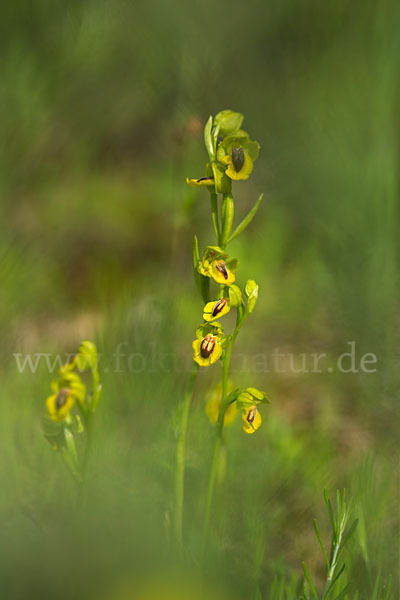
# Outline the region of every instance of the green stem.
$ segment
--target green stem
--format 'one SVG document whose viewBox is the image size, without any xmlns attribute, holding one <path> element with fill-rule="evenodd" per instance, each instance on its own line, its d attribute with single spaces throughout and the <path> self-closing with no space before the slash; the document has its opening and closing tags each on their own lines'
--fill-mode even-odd
<svg viewBox="0 0 400 600">
<path fill-rule="evenodd" d="M 222 384 L 222 401 L 216 428 L 216 434 L 208 484 L 207 490 L 205 516 L 204 518 L 202 542 L 202 558 L 206 549 L 209 531 L 211 510 L 213 499 L 218 462 L 219 455 L 222 441 L 225 413 L 231 401 L 227 393 L 228 389 L 228 383 L 230 363 L 234 344 L 242 323 L 239 310 L 236 327 L 223 359 Z"/>
<path fill-rule="evenodd" d="M 175 485 L 175 500 L 174 523 L 175 538 L 181 547 L 183 540 L 182 532 L 183 510 L 184 488 L 185 449 L 187 426 L 190 406 L 199 366 L 194 362 L 190 377 L 186 389 L 185 396 L 182 405 L 182 410 L 179 431 L 179 435 L 176 450 Z"/>
<path fill-rule="evenodd" d="M 216 237 L 217 242 L 218 246 L 220 242 L 220 229 L 218 211 L 218 205 L 217 194 L 214 192 L 210 192 L 210 198 L 212 218 L 213 225 Z"/>
</svg>

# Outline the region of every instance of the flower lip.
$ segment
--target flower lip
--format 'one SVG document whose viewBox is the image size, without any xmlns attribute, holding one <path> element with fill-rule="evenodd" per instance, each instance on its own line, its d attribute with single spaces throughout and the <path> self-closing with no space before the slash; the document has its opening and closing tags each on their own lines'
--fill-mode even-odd
<svg viewBox="0 0 400 600">
<path fill-rule="evenodd" d="M 239 173 L 243 167 L 244 166 L 245 158 L 244 148 L 242 147 L 238 147 L 232 146 L 231 151 L 232 163 L 234 168 L 237 173 Z"/>
<path fill-rule="evenodd" d="M 200 351 L 201 355 L 203 358 L 207 358 L 210 356 L 214 349 L 216 342 L 216 337 L 211 334 L 207 334 L 203 339 L 200 346 Z"/>
<path fill-rule="evenodd" d="M 217 261 L 215 264 L 216 269 L 222 274 L 225 280 L 229 279 L 228 278 L 228 272 L 224 260 L 219 260 L 221 261 Z"/>
<path fill-rule="evenodd" d="M 254 405 L 249 409 L 246 419 L 249 424 L 252 424 L 254 421 L 256 417 L 258 410 L 257 412 L 257 407 Z"/>
<path fill-rule="evenodd" d="M 70 394 L 70 390 L 67 388 L 61 388 L 58 393 L 55 400 L 55 407 L 58 412 L 65 404 L 66 404 L 68 399 L 68 395 Z"/>
<path fill-rule="evenodd" d="M 215 304 L 212 311 L 212 316 L 215 317 L 224 309 L 228 302 L 226 298 L 221 298 L 223 299 L 218 300 Z"/>
</svg>

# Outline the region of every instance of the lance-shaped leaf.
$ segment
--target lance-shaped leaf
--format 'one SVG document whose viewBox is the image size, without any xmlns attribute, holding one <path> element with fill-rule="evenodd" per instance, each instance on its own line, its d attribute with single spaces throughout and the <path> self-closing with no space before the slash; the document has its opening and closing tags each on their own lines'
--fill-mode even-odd
<svg viewBox="0 0 400 600">
<path fill-rule="evenodd" d="M 206 148 L 210 158 L 210 160 L 213 160 L 214 156 L 214 146 L 212 136 L 212 132 L 211 134 L 212 128 L 213 120 L 212 116 L 210 116 L 205 126 L 204 131 L 204 140 Z"/>
<path fill-rule="evenodd" d="M 261 194 L 253 207 L 246 216 L 231 234 L 227 241 L 227 244 L 231 242 L 243 232 L 251 222 L 256 214 L 263 198 L 263 194 Z"/>
<path fill-rule="evenodd" d="M 200 281 L 201 276 L 197 268 L 200 261 L 199 251 L 198 240 L 196 235 L 194 236 L 193 245 L 193 263 L 194 277 L 196 285 L 201 295 L 202 292 L 201 285 L 201 279 Z"/>
</svg>

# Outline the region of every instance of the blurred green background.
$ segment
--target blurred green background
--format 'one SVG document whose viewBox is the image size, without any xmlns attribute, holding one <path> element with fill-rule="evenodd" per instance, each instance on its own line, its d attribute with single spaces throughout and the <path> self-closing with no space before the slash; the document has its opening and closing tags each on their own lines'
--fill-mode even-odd
<svg viewBox="0 0 400 600">
<path fill-rule="evenodd" d="M 257 308 L 239 338 L 233 378 L 238 385 L 254 385 L 266 390 L 272 402 L 263 413 L 263 427 L 253 436 L 243 436 L 238 421 L 226 432 L 226 469 L 222 469 L 214 510 L 207 573 L 220 598 L 295 598 L 277 595 L 277 584 L 300 578 L 304 559 L 318 582 L 324 582 L 324 564 L 312 526 L 316 516 L 325 537 L 330 536 L 322 491 L 346 487 L 355 498 L 360 525 L 346 556 L 346 580 L 353 584 L 348 598 L 370 598 L 378 574 L 394 577 L 394 598 L 399 596 L 398 502 L 399 269 L 399 4 L 393 1 L 318 2 L 314 0 L 225 2 L 163 2 L 23 0 L 3 6 L 0 22 L 0 189 L 1 459 L 1 596 L 7 598 L 134 598 L 137 581 L 155 578 L 174 561 L 169 549 L 176 415 L 191 362 L 191 342 L 203 308 L 192 281 L 191 246 L 195 232 L 202 246 L 214 243 L 206 191 L 187 188 L 184 178 L 202 176 L 206 158 L 201 131 L 208 116 L 228 107 L 243 112 L 248 133 L 261 142 L 261 153 L 249 182 L 234 184 L 237 218 L 245 214 L 262 191 L 266 196 L 256 219 L 230 251 L 240 259 L 239 282 L 254 277 L 261 287 Z M 74 353 L 82 339 L 94 339 L 99 346 L 104 391 L 98 416 L 85 505 L 76 515 L 74 487 L 64 466 L 41 435 L 41 421 L 52 375 L 42 362 L 35 373 L 18 371 L 14 353 Z M 219 366 L 201 371 L 192 408 L 188 439 L 184 526 L 189 564 L 196 565 L 213 433 L 204 411 L 206 390 L 218 380 Z M 270 357 L 275 349 L 295 356 L 327 353 L 322 373 L 294 373 L 286 359 L 283 372 L 259 367 L 260 353 Z M 376 373 L 340 373 L 334 367 L 338 356 L 349 351 L 349 341 L 355 341 L 357 363 L 366 352 L 377 355 Z M 114 365 L 119 343 L 122 353 L 143 355 Z"/>
</svg>

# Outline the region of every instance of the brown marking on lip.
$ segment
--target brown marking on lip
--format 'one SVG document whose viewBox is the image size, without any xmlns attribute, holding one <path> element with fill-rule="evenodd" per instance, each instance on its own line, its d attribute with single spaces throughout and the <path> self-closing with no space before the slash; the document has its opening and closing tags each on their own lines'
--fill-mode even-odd
<svg viewBox="0 0 400 600">
<path fill-rule="evenodd" d="M 232 147 L 231 153 L 232 161 L 234 168 L 236 172 L 240 172 L 240 171 L 243 167 L 245 160 L 244 148 L 242 147 Z"/>
<path fill-rule="evenodd" d="M 224 309 L 227 304 L 227 300 L 225 298 L 221 298 L 223 299 L 218 300 L 214 306 L 213 308 L 212 315 L 214 317 L 218 315 Z"/>
<path fill-rule="evenodd" d="M 60 410 L 66 404 L 70 390 L 67 388 L 64 388 L 60 389 L 57 395 L 55 400 L 55 404 L 56 410 Z"/>
<path fill-rule="evenodd" d="M 204 358 L 208 358 L 211 354 L 214 349 L 216 342 L 216 337 L 210 334 L 207 334 L 202 341 L 202 342 L 200 346 L 200 352 L 202 357 Z"/>
<path fill-rule="evenodd" d="M 246 419 L 249 424 L 253 424 L 254 421 L 257 414 L 257 408 L 254 404 L 249 410 Z"/>
<path fill-rule="evenodd" d="M 225 280 L 229 279 L 228 278 L 228 272 L 224 261 L 223 260 L 216 262 L 216 269 L 223 275 Z"/>
</svg>

